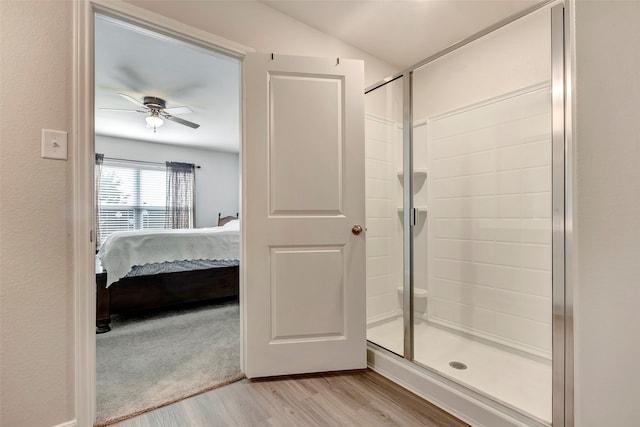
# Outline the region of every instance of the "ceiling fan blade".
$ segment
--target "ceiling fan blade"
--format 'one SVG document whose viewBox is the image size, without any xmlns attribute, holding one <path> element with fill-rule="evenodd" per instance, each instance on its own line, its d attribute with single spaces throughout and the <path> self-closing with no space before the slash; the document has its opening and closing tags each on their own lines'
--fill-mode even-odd
<svg viewBox="0 0 640 427">
<path fill-rule="evenodd" d="M 146 113 L 149 111 L 147 110 L 139 110 L 123 109 L 105 108 L 101 108 L 99 109 L 103 111 L 122 112 L 131 112 Z"/>
<path fill-rule="evenodd" d="M 200 125 L 168 114 L 162 114 L 162 116 L 166 118 L 168 120 L 181 124 L 192 128 L 197 129 Z"/>
<path fill-rule="evenodd" d="M 118 93 L 118 95 L 141 107 L 145 109 L 145 110 L 148 109 L 143 103 L 136 99 L 126 94 L 120 93 Z"/>
<path fill-rule="evenodd" d="M 165 107 L 164 112 L 171 115 L 180 114 L 185 114 L 194 112 L 188 107 L 184 106 L 183 106 L 178 107 L 166 108 Z"/>
</svg>

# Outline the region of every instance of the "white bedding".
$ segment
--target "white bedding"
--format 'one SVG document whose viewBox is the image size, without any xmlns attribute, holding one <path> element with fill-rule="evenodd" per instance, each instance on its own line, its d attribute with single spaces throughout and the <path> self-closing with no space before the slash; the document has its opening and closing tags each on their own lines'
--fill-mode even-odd
<svg viewBox="0 0 640 427">
<path fill-rule="evenodd" d="M 107 273 L 107 287 L 125 276 L 133 266 L 169 261 L 196 260 L 200 259 L 215 260 L 239 260 L 239 220 L 234 220 L 220 227 L 193 229 L 165 230 L 143 230 L 115 232 L 108 237 L 102 245 L 97 255 L 98 259 Z"/>
</svg>

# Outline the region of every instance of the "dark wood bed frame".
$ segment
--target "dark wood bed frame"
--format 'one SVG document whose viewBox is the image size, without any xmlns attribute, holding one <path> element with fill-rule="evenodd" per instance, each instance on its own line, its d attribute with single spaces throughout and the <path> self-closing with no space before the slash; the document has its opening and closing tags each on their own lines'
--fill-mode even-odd
<svg viewBox="0 0 640 427">
<path fill-rule="evenodd" d="M 233 266 L 191 271 L 123 278 L 106 288 L 106 273 L 100 273 L 96 275 L 97 296 L 96 319 L 96 333 L 110 332 L 111 314 L 127 313 L 164 308 L 189 303 L 206 301 L 238 296 L 239 282 L 239 266 Z"/>
<path fill-rule="evenodd" d="M 189 303 L 210 301 L 223 298 L 238 297 L 239 289 L 239 266 L 233 266 L 181 272 L 167 273 L 145 276 L 125 277 L 106 288 L 106 272 L 96 273 L 97 298 L 96 303 L 96 333 L 104 333 L 110 331 L 111 315 L 119 313 L 129 313 L 170 307 Z M 221 219 L 219 214 L 218 226 L 223 225 L 236 217 L 228 216 Z"/>
</svg>

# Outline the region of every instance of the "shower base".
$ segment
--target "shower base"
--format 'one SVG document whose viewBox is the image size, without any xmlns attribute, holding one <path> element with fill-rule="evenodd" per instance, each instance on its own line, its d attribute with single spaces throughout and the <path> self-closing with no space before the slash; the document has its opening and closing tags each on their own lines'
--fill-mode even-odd
<svg viewBox="0 0 640 427">
<path fill-rule="evenodd" d="M 421 322 L 414 326 L 414 357 L 415 361 L 511 407 L 524 412 L 542 421 L 550 424 L 552 411 L 551 403 L 552 379 L 551 361 L 531 358 L 500 348 Z M 401 317 L 367 329 L 367 339 L 372 342 L 397 354 L 403 354 L 403 323 Z M 466 365 L 466 369 L 460 369 L 460 364 Z"/>
</svg>

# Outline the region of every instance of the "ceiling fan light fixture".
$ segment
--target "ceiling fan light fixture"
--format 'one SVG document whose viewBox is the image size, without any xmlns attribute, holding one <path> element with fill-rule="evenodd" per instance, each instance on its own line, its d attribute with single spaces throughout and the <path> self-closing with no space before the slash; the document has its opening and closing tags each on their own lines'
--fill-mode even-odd
<svg viewBox="0 0 640 427">
<path fill-rule="evenodd" d="M 163 118 L 176 123 L 195 129 L 199 128 L 199 124 L 177 117 L 176 114 L 185 114 L 194 112 L 189 107 L 183 106 L 179 106 L 170 108 L 166 108 L 166 101 L 160 98 L 149 96 L 145 96 L 142 102 L 126 94 L 117 93 L 122 97 L 139 106 L 136 110 L 126 109 L 101 108 L 100 110 L 122 112 L 135 112 L 148 114 L 146 120 L 148 127 L 152 127 L 156 133 L 157 128 L 162 126 L 164 122 Z"/>
<path fill-rule="evenodd" d="M 156 115 L 153 115 L 146 117 L 146 121 L 149 126 L 153 128 L 155 133 L 157 128 L 161 127 L 164 123 L 164 122 L 161 118 Z"/>
</svg>

